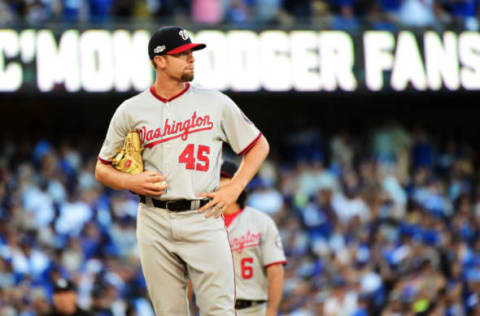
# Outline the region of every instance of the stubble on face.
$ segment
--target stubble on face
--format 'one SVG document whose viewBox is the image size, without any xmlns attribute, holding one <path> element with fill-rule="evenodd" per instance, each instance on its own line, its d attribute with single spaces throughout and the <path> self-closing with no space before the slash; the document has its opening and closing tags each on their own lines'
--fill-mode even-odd
<svg viewBox="0 0 480 316">
<path fill-rule="evenodd" d="M 193 81 L 194 77 L 194 73 L 193 68 L 192 66 L 190 71 L 187 67 L 187 69 L 183 69 L 182 73 L 179 76 L 172 73 L 170 76 L 172 79 L 179 80 L 182 82 L 189 82 Z M 175 59 L 179 57 L 177 56 L 167 56 Z M 167 59 L 167 63 L 168 65 L 171 61 L 168 57 Z M 173 67 L 177 67 L 176 65 Z"/>
<path fill-rule="evenodd" d="M 182 73 L 181 80 L 184 82 L 189 82 L 193 81 L 194 77 L 193 73 L 189 74 L 190 73 L 184 73 L 183 75 Z"/>
</svg>

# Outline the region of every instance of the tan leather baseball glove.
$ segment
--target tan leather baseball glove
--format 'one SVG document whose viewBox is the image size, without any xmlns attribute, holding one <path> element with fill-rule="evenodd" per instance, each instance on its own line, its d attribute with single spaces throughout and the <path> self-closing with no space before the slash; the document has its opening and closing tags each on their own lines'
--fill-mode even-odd
<svg viewBox="0 0 480 316">
<path fill-rule="evenodd" d="M 131 174 L 138 174 L 144 171 L 144 167 L 142 153 L 143 147 L 142 149 L 139 135 L 137 131 L 130 131 L 125 139 L 123 147 L 119 149 L 117 154 L 114 157 L 112 161 L 112 166 L 118 170 L 124 172 Z"/>
</svg>

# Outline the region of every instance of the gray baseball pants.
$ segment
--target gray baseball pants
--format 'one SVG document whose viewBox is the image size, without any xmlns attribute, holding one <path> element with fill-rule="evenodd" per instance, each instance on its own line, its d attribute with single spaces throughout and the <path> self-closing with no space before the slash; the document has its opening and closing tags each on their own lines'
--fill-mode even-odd
<svg viewBox="0 0 480 316">
<path fill-rule="evenodd" d="M 157 316 L 178 316 L 189 315 L 187 296 L 187 278 L 191 279 L 201 316 L 235 316 L 234 302 L 235 292 L 233 261 L 227 234 L 223 218 L 205 218 L 205 213 L 200 213 L 196 210 L 180 212 L 174 212 L 139 203 L 137 219 L 137 237 L 141 264 L 143 273 L 146 280 L 148 292 Z"/>
</svg>

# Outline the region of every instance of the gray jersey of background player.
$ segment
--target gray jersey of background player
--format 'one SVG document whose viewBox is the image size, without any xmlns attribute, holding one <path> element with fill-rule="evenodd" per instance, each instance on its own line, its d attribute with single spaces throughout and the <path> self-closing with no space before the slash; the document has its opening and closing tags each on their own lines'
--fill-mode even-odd
<svg viewBox="0 0 480 316">
<path fill-rule="evenodd" d="M 194 78 L 194 62 L 193 51 L 205 48 L 205 44 L 193 43 L 185 30 L 179 27 L 164 27 L 153 33 L 148 46 L 148 53 L 156 73 L 156 79 L 152 87 L 125 101 L 118 107 L 111 120 L 96 166 L 96 178 L 102 183 L 114 189 L 129 190 L 141 196 L 137 217 L 137 236 L 141 266 L 156 315 L 188 315 L 188 305 L 186 300 L 187 278 L 191 279 L 202 315 L 233 316 L 235 291 L 232 256 L 222 214 L 235 201 L 258 170 L 268 154 L 269 148 L 267 140 L 231 99 L 222 93 L 188 84 Z M 136 175 L 122 173 L 111 167 L 111 161 L 130 130 L 138 130 L 141 139 L 145 171 Z M 222 146 L 226 141 L 237 154 L 242 155 L 242 161 L 239 170 L 229 184 L 219 188 Z M 158 184 L 165 180 L 168 188 Z"/>
<path fill-rule="evenodd" d="M 238 316 L 272 316 L 277 314 L 283 291 L 283 276 L 284 272 L 283 265 L 287 263 L 279 233 L 274 221 L 266 214 L 245 205 L 246 195 L 245 190 L 239 197 L 236 203 L 230 205 L 224 213 L 226 225 L 228 229 L 231 249 L 234 257 L 236 288 L 236 307 Z M 237 172 L 237 167 L 233 162 L 225 161 L 221 168 L 221 185 L 227 185 Z"/>
<path fill-rule="evenodd" d="M 228 227 L 230 243 L 234 259 L 236 290 L 236 308 L 238 316 L 272 316 L 277 314 L 283 291 L 283 276 L 284 272 L 283 265 L 287 263 L 278 229 L 273 220 L 266 214 L 245 205 L 246 195 L 245 190 L 239 197 L 236 203 L 230 205 L 224 213 L 226 226 Z M 221 185 L 228 185 L 237 171 L 237 166 L 233 162 L 225 161 L 221 168 Z"/>
</svg>

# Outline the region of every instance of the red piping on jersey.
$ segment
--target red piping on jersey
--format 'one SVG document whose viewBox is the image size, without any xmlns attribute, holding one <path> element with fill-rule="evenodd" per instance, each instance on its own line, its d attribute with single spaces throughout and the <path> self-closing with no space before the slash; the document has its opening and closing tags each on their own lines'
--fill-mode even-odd
<svg viewBox="0 0 480 316">
<path fill-rule="evenodd" d="M 234 281 L 234 305 L 233 307 L 235 312 L 235 316 L 237 316 L 237 313 L 235 308 L 236 296 L 236 288 L 235 269 L 235 263 L 232 250 L 230 244 L 230 240 L 229 233 L 227 228 L 228 227 L 224 225 L 224 228 L 227 234 L 227 241 L 229 245 L 230 253 L 231 251 L 232 263 L 233 263 L 232 266 Z M 225 221 L 225 216 L 224 219 Z M 224 213 L 223 215 L 225 215 Z"/>
<path fill-rule="evenodd" d="M 101 158 L 102 157 L 98 156 L 98 160 L 103 164 L 110 165 L 108 164 L 112 164 L 112 162 Z"/>
<path fill-rule="evenodd" d="M 244 149 L 238 154 L 240 155 L 245 155 L 258 141 L 262 135 L 261 131 L 258 136 Z"/>
<path fill-rule="evenodd" d="M 232 222 L 244 209 L 245 208 L 243 208 L 238 210 L 234 213 L 228 214 L 224 213 L 225 227 L 226 225 L 227 229 Z"/>
<path fill-rule="evenodd" d="M 280 264 L 284 265 L 287 264 L 287 261 L 286 260 L 282 261 L 274 262 L 264 266 L 265 269 L 271 266 L 275 265 Z"/>
<path fill-rule="evenodd" d="M 189 89 L 190 85 L 189 83 L 186 83 L 186 87 L 180 92 L 176 95 L 168 99 L 166 99 L 157 94 L 157 93 L 155 90 L 154 86 L 153 84 L 150 88 L 150 91 L 154 97 L 164 103 L 169 102 L 181 96 L 182 95 Z"/>
</svg>

